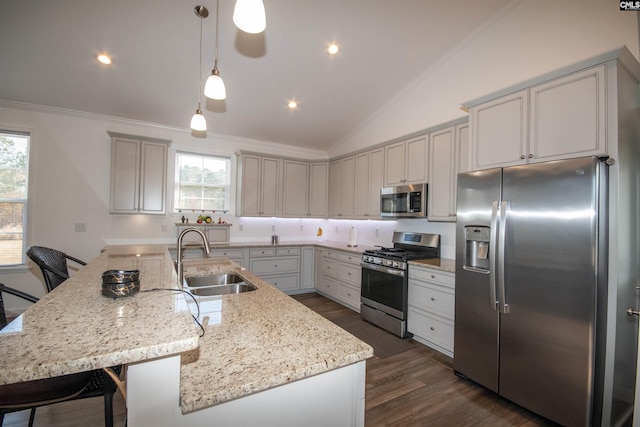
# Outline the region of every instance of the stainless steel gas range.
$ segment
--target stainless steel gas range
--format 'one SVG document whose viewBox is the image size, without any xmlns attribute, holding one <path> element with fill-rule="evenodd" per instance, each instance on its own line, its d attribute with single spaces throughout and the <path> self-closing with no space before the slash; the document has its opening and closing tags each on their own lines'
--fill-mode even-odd
<svg viewBox="0 0 640 427">
<path fill-rule="evenodd" d="M 434 234 L 406 232 L 394 232 L 393 239 L 393 247 L 389 248 L 382 247 L 378 250 L 368 250 L 364 252 L 361 263 L 362 269 L 361 292 L 361 315 L 363 319 L 384 329 L 402 338 L 409 336 L 406 330 L 408 287 L 408 260 L 440 258 L 440 235 Z"/>
</svg>

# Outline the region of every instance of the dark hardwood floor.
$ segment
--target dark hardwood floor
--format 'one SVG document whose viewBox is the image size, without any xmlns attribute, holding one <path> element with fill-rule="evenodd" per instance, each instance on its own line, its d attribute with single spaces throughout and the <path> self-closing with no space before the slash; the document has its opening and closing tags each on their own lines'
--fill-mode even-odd
<svg viewBox="0 0 640 427">
<path fill-rule="evenodd" d="M 413 340 L 408 341 L 412 344 L 408 350 L 385 358 L 373 357 L 367 361 L 366 400 L 365 427 L 390 426 L 526 426 L 552 426 L 553 424 L 527 411 L 466 380 L 457 377 L 453 372 L 452 359 Z M 42 407 L 37 410 L 34 425 L 52 427 L 78 427 L 103 425 L 103 408 L 101 398 L 92 398 Z M 359 314 L 329 299 L 317 294 L 303 294 L 294 298 L 330 320 L 345 316 L 354 316 L 359 318 Z M 27 425 L 29 415 L 27 411 L 5 415 L 3 427 L 22 427 Z M 114 426 L 119 427 L 124 426 L 124 403 L 120 394 L 116 393 L 114 400 Z"/>
<path fill-rule="evenodd" d="M 413 340 L 407 340 L 413 344 L 408 350 L 385 358 L 375 356 L 367 361 L 365 426 L 369 427 L 382 426 L 554 426 L 551 422 L 507 401 L 479 386 L 454 374 L 452 359 Z M 303 294 L 294 298 L 330 320 L 343 316 L 359 316 L 359 314 L 329 299 L 317 294 Z"/>
</svg>

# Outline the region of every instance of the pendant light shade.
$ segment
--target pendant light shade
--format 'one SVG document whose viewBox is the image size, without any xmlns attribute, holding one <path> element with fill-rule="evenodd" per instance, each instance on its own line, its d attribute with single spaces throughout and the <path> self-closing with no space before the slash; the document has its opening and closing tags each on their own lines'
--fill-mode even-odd
<svg viewBox="0 0 640 427">
<path fill-rule="evenodd" d="M 199 50 L 200 54 L 199 67 L 199 74 L 198 97 L 199 97 L 198 106 L 195 113 L 192 118 L 190 124 L 191 129 L 195 131 L 206 131 L 207 127 L 206 120 L 202 113 L 201 106 L 201 91 L 202 85 L 201 81 L 202 69 L 202 20 L 207 17 L 209 13 L 206 7 L 199 5 L 194 8 L 194 11 L 200 19 L 200 39 Z"/>
<path fill-rule="evenodd" d="M 205 117 L 204 117 L 200 108 L 198 108 L 192 118 L 190 126 L 192 130 L 199 131 L 205 131 L 207 130 L 207 126 Z"/>
<path fill-rule="evenodd" d="M 222 100 L 226 99 L 226 91 L 224 82 L 220 76 L 216 64 L 213 69 L 211 74 L 208 78 L 205 84 L 204 93 L 206 97 L 216 100 Z"/>
<path fill-rule="evenodd" d="M 266 29 L 266 18 L 264 5 L 262 0 L 237 0 L 235 6 L 233 16 L 233 21 L 238 28 L 243 31 L 248 33 L 255 34 L 260 33 Z"/>
<path fill-rule="evenodd" d="M 204 93 L 206 97 L 216 100 L 222 100 L 226 99 L 226 89 L 223 81 L 220 75 L 217 64 L 218 64 L 218 51 L 219 15 L 219 0 L 216 0 L 216 26 L 215 49 L 215 58 L 214 67 L 211 74 L 208 78 L 205 84 Z"/>
</svg>

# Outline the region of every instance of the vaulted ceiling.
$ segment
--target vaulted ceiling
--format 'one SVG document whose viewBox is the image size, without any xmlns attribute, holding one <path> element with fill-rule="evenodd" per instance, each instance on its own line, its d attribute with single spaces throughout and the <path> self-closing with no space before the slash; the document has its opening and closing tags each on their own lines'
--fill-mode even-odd
<svg viewBox="0 0 640 427">
<path fill-rule="evenodd" d="M 400 92 L 405 89 L 510 0 L 264 0 L 267 19 L 267 31 L 257 35 L 242 33 L 231 22 L 235 0 L 219 0 L 219 69 L 226 85 L 227 99 L 223 101 L 202 100 L 209 132 L 325 150 L 331 144 L 341 141 Z M 0 99 L 81 111 L 188 129 L 199 98 L 199 48 L 200 18 L 193 12 L 196 5 L 206 5 L 210 14 L 203 22 L 202 85 L 214 65 L 216 0 L 195 0 L 191 3 L 178 0 L 0 0 Z M 96 61 L 96 55 L 103 52 L 112 55 L 113 64 L 107 68 Z M 334 41 L 340 48 L 338 55 L 330 56 L 325 49 Z M 286 103 L 293 98 L 299 103 L 298 109 L 290 112 Z"/>
</svg>

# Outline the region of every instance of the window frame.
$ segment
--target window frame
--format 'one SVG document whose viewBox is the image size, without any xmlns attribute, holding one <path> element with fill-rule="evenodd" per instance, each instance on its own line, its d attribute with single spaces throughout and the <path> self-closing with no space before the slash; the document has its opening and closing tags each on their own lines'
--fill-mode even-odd
<svg viewBox="0 0 640 427">
<path fill-rule="evenodd" d="M 178 202 L 180 199 L 180 191 L 182 187 L 180 180 L 180 160 L 181 156 L 187 156 L 198 157 L 202 159 L 210 159 L 221 160 L 226 163 L 226 176 L 224 185 L 200 185 L 201 187 L 218 188 L 223 188 L 225 196 L 224 201 L 224 208 L 220 210 L 216 210 L 216 212 L 229 212 L 232 201 L 231 198 L 232 182 L 232 161 L 231 156 L 189 151 L 178 150 L 175 152 L 174 167 L 172 213 L 179 213 L 188 211 L 201 212 L 206 212 L 211 210 L 199 208 L 178 207 Z"/>
<path fill-rule="evenodd" d="M 34 146 L 35 134 L 34 129 L 10 125 L 0 124 L 0 133 L 28 137 L 27 150 L 27 159 L 25 171 L 26 179 L 26 198 L 0 198 L 0 202 L 8 202 L 10 203 L 18 201 L 23 203 L 22 220 L 22 246 L 21 257 L 20 262 L 16 263 L 6 264 L 0 258 L 0 271 L 14 271 L 26 268 L 28 260 L 25 252 L 30 245 L 31 227 L 31 208 L 33 195 L 31 190 L 33 178 L 31 172 L 32 171 L 35 157 L 34 153 L 35 151 Z"/>
</svg>

